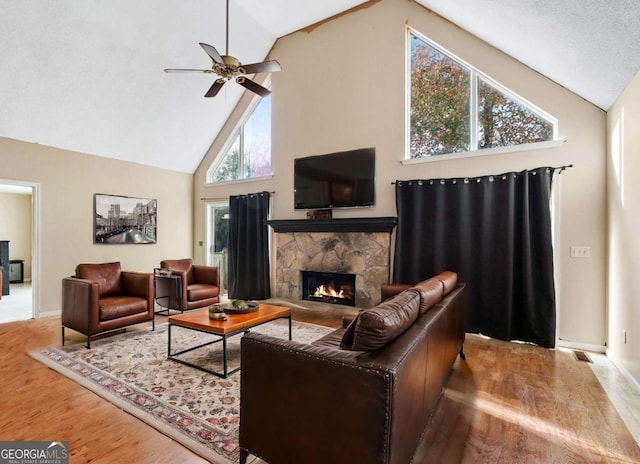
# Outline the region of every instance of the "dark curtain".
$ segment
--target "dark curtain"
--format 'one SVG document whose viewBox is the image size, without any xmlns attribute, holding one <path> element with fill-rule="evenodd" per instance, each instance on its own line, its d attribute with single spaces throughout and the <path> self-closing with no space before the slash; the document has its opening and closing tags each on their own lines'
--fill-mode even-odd
<svg viewBox="0 0 640 464">
<path fill-rule="evenodd" d="M 396 200 L 398 215 L 394 268 L 394 282 L 413 284 L 447 269 L 458 272 L 458 281 L 466 284 L 466 307 L 465 324 L 467 332 L 484 334 L 497 339 L 527 341 L 546 347 L 554 347 L 556 322 L 550 201 L 552 180 L 555 171 L 563 168 L 544 168 L 473 178 L 402 181 L 396 181 Z"/>
<path fill-rule="evenodd" d="M 269 192 L 262 192 L 253 194 L 237 196 L 231 196 L 229 202 L 229 251 L 228 274 L 228 291 L 230 299 L 240 299 L 249 300 L 270 298 L 270 281 L 268 235 L 266 220 L 268 219 L 269 204 L 270 196 Z"/>
</svg>

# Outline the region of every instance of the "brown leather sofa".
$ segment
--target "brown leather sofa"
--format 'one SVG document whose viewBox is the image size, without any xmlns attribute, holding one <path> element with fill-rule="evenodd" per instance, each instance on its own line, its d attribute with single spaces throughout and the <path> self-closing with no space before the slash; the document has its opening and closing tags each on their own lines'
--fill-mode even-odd
<svg viewBox="0 0 640 464">
<path fill-rule="evenodd" d="M 167 308 L 167 314 L 169 309 L 184 311 L 208 306 L 219 302 L 220 282 L 219 271 L 217 267 L 193 264 L 192 259 L 163 260 L 160 264 L 161 268 L 171 270 L 173 276 L 180 277 L 176 282 L 156 276 L 156 298 L 159 304 Z M 174 284 L 178 288 L 169 288 Z M 167 294 L 166 300 L 161 298 Z"/>
<path fill-rule="evenodd" d="M 459 353 L 463 358 L 464 328 L 464 284 L 457 284 L 456 273 L 446 272 L 413 286 L 388 285 L 381 291 L 389 298 L 377 306 L 360 312 L 349 324 L 308 345 L 251 332 L 243 337 L 241 343 L 242 374 L 239 442 L 241 449 L 241 464 L 252 454 L 272 464 L 296 463 L 315 464 L 409 464 Z"/>
<path fill-rule="evenodd" d="M 87 348 L 90 348 L 91 336 L 147 321 L 152 321 L 152 330 L 155 330 L 154 315 L 154 282 L 152 273 L 143 273 L 122 271 L 119 262 L 97 264 L 79 264 L 76 268 L 75 276 L 62 279 L 62 344 L 64 344 L 66 326 L 87 336 Z"/>
</svg>

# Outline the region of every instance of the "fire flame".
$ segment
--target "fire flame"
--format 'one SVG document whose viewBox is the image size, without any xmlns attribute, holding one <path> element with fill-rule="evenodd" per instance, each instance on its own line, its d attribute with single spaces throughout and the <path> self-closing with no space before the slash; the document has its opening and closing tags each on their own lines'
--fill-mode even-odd
<svg viewBox="0 0 640 464">
<path fill-rule="evenodd" d="M 338 298 L 345 298 L 343 289 L 338 292 L 337 292 L 331 287 L 326 287 L 323 285 L 319 285 L 321 286 L 317 287 L 315 292 L 312 296 L 319 297 L 328 296 Z"/>
</svg>

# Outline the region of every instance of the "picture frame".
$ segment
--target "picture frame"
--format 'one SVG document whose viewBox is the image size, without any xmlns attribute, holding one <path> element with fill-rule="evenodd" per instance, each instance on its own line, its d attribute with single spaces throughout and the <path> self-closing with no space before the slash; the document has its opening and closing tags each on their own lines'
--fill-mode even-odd
<svg viewBox="0 0 640 464">
<path fill-rule="evenodd" d="M 155 244 L 157 240 L 157 200 L 135 197 L 96 193 L 94 197 L 94 226 L 93 231 L 95 244 Z"/>
</svg>

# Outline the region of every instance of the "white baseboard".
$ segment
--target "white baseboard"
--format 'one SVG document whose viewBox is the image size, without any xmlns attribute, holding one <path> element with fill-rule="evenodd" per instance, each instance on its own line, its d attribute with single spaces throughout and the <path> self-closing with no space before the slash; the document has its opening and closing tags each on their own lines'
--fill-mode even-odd
<svg viewBox="0 0 640 464">
<path fill-rule="evenodd" d="M 614 365 L 623 375 L 635 391 L 640 394 L 640 381 L 632 376 L 630 372 L 619 362 L 615 359 L 607 355 L 607 357 Z"/>
<path fill-rule="evenodd" d="M 591 344 L 580 342 L 575 342 L 566 340 L 558 339 L 558 347 L 587 351 L 598 353 L 606 353 L 606 346 L 603 345 Z"/>
<path fill-rule="evenodd" d="M 53 310 L 49 311 L 45 311 L 41 312 L 37 315 L 37 318 L 53 317 L 55 316 L 60 317 L 61 315 L 61 310 Z"/>
</svg>

